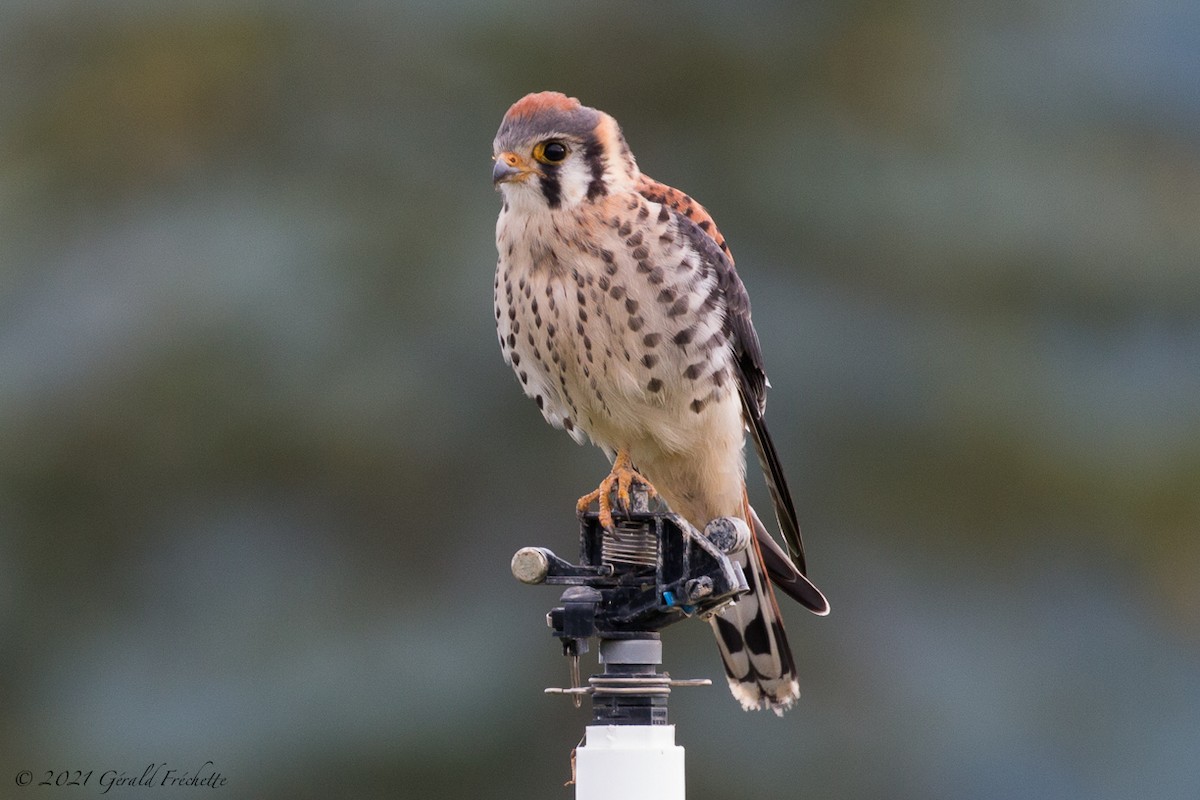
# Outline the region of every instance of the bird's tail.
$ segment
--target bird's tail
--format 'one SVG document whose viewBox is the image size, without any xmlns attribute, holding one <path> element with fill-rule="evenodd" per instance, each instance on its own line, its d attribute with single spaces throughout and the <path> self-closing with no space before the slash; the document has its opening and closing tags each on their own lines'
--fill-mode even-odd
<svg viewBox="0 0 1200 800">
<path fill-rule="evenodd" d="M 760 520 L 746 503 L 747 516 L 755 530 L 749 546 L 733 558 L 742 566 L 750 591 L 710 619 L 732 693 L 746 710 L 769 709 L 780 715 L 799 698 L 800 690 L 793 657 L 786 637 L 780 612 L 771 583 L 767 576 L 759 541 L 760 537 L 769 537 Z"/>
</svg>

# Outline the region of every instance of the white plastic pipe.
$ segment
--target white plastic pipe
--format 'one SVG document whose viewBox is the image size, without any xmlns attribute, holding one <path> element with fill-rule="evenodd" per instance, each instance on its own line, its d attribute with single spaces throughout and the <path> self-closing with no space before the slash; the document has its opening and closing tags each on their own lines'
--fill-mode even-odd
<svg viewBox="0 0 1200 800">
<path fill-rule="evenodd" d="M 586 727 L 586 743 L 577 749 L 575 766 L 576 800 L 685 800 L 684 764 L 684 748 L 675 744 L 675 729 L 673 725 L 638 726 L 616 725 Z"/>
</svg>

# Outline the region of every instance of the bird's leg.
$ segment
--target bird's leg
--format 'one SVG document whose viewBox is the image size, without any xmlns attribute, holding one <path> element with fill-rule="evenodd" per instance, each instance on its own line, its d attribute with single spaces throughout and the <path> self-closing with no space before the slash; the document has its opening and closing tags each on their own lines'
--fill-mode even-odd
<svg viewBox="0 0 1200 800">
<path fill-rule="evenodd" d="M 648 496 L 653 497 L 657 495 L 657 491 L 644 476 L 635 470 L 627 451 L 623 448 L 618 450 L 610 472 L 601 482 L 597 489 L 580 498 L 577 505 L 578 513 L 583 513 L 594 500 L 598 503 L 600 522 L 603 528 L 610 530 L 614 528 L 612 512 L 613 507 L 612 492 L 616 487 L 617 500 L 623 509 L 628 510 L 631 504 L 630 490 L 634 482 L 641 484 L 646 488 Z"/>
</svg>

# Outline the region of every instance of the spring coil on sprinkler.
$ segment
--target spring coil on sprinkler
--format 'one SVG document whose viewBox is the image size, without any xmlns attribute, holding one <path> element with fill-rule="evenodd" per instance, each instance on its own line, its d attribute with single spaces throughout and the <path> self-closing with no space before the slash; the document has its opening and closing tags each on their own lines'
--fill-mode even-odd
<svg viewBox="0 0 1200 800">
<path fill-rule="evenodd" d="M 650 522 L 636 522 L 624 521 L 617 524 L 612 531 L 604 531 L 601 546 L 601 558 L 603 563 L 610 565 L 617 563 L 641 566 L 655 566 L 657 562 L 657 537 Z"/>
</svg>

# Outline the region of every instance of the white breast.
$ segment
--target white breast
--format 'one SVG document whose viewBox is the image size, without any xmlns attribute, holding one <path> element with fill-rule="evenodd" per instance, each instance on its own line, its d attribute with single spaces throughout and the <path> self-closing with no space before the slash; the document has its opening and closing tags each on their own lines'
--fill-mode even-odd
<svg viewBox="0 0 1200 800">
<path fill-rule="evenodd" d="M 725 472 L 712 480 L 740 491 L 742 422 L 715 270 L 703 263 L 679 231 L 675 217 L 639 195 L 626 194 L 579 210 L 502 212 L 496 235 L 500 256 L 495 287 L 497 327 L 502 349 L 528 394 L 551 424 L 568 429 L 579 442 L 586 436 L 610 452 L 625 446 L 647 474 L 675 469 L 680 459 L 704 462 L 703 470 Z"/>
</svg>

